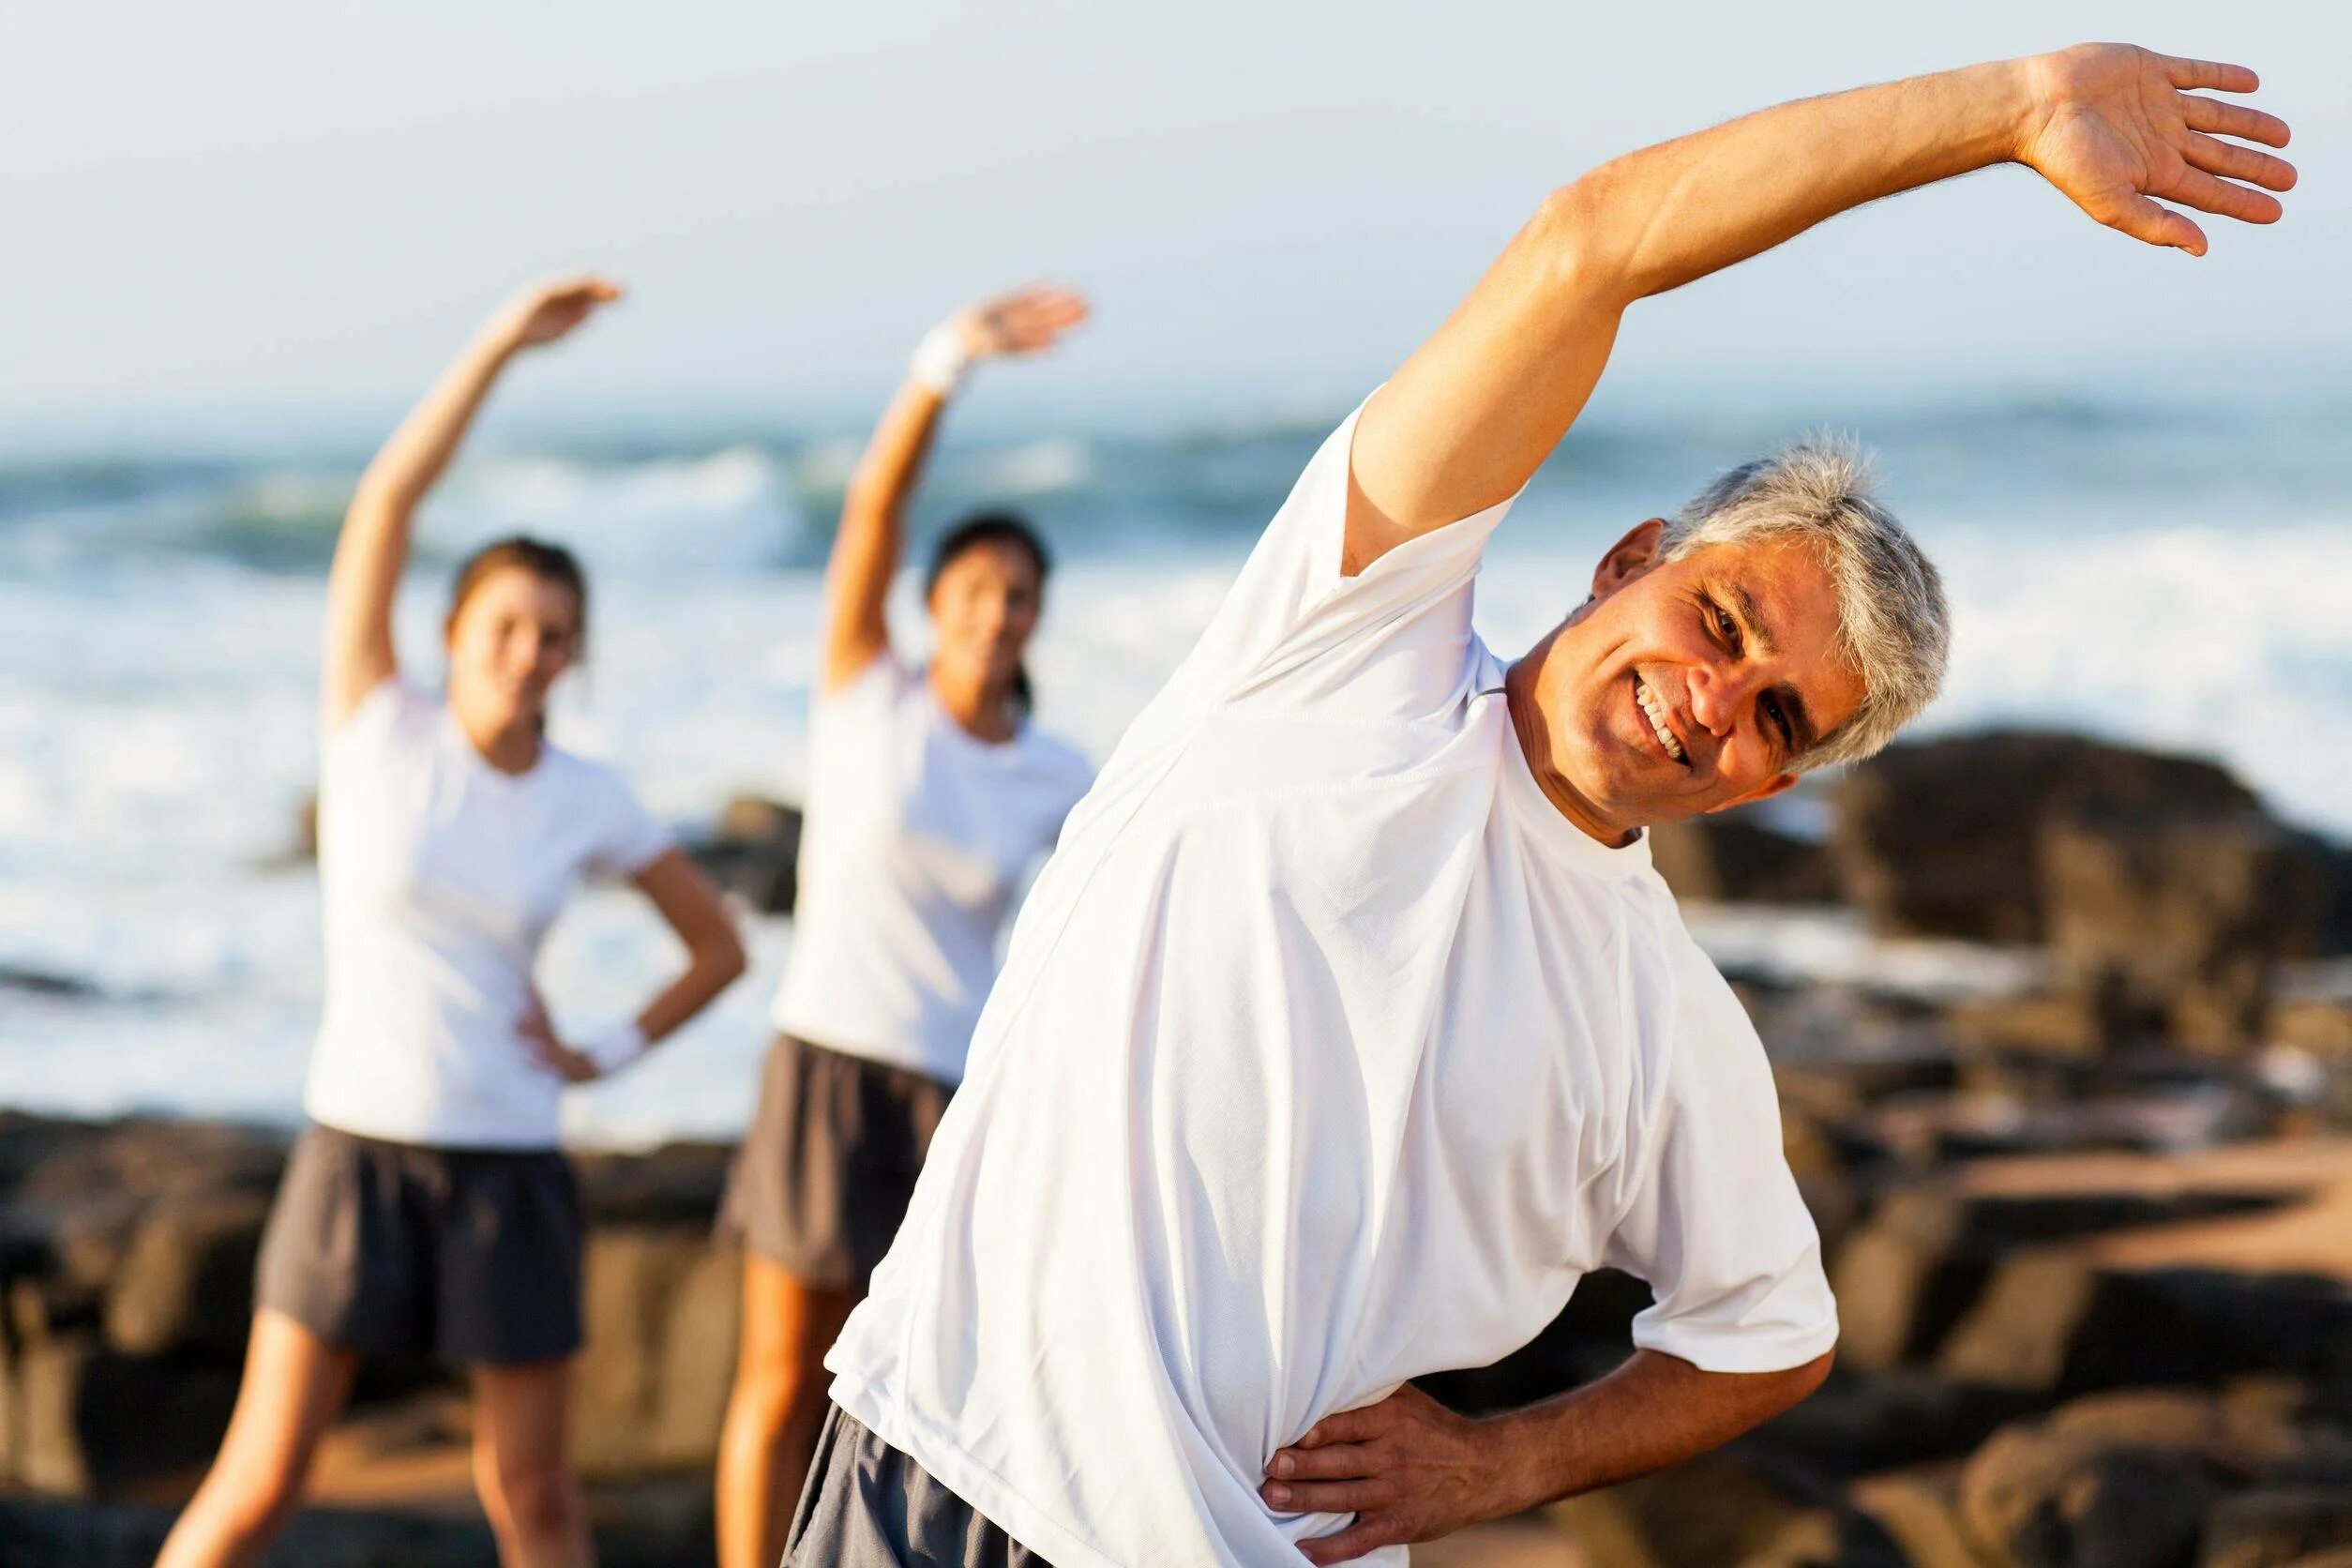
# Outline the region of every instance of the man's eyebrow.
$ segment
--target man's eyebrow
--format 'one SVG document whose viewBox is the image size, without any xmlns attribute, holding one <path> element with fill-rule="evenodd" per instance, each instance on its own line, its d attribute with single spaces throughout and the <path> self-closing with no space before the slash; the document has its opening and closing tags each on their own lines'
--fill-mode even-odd
<svg viewBox="0 0 2352 1568">
<path fill-rule="evenodd" d="M 1767 657 L 1777 653 L 1778 646 L 1748 588 L 1737 581 L 1726 581 L 1722 585 L 1749 643 Z M 1773 688 L 1783 702 L 1791 728 L 1790 745 L 1794 755 L 1803 755 L 1818 743 L 1818 734 L 1801 692 L 1785 683 Z"/>
<path fill-rule="evenodd" d="M 1765 625 L 1754 597 L 1743 584 L 1728 580 L 1724 586 L 1750 642 L 1761 653 L 1769 656 L 1777 653 L 1778 645 L 1769 627 Z"/>
</svg>

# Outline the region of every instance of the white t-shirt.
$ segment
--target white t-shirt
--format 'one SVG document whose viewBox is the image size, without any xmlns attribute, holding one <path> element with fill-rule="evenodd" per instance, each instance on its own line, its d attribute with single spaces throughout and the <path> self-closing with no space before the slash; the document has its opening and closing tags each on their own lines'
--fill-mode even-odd
<svg viewBox="0 0 2352 1568">
<path fill-rule="evenodd" d="M 324 741 L 319 822 L 325 953 L 324 1007 L 308 1077 L 305 1109 L 313 1121 L 366 1137 L 444 1147 L 539 1149 L 556 1146 L 561 1077 L 538 1063 L 515 1027 L 529 1007 L 532 968 L 545 933 L 583 875 L 633 876 L 671 845 L 614 771 L 546 744 L 527 773 L 505 775 L 478 754 L 443 701 L 392 678 L 378 686 Z"/>
<path fill-rule="evenodd" d="M 813 704 L 810 740 L 811 773 L 799 863 L 793 945 L 770 1019 L 777 1030 L 825 1048 L 916 1071 L 951 1085 L 961 1078 L 975 1022 L 995 974 L 1000 930 L 1030 868 L 1052 848 L 1065 817 L 1092 782 L 1092 768 L 1080 752 L 1028 723 L 1003 745 L 976 740 L 945 712 L 924 671 L 906 668 L 885 651 L 846 688 Z"/>
<path fill-rule="evenodd" d="M 1606 848 L 1576 829 L 1543 796 L 1514 735 L 1498 661 L 1470 630 L 1473 580 L 1501 505 L 1395 549 L 1355 580 L 1339 576 L 1352 417 L 1315 457 L 1194 654 L 1130 730 L 1031 893 L 974 1042 L 971 1071 L 936 1136 L 898 1239 L 828 1359 L 836 1401 L 1025 1545 L 1067 1568 L 1292 1561 L 1292 1542 L 1343 1528 L 1344 1517 L 1273 1514 L 1258 1495 L 1267 1459 L 1328 1414 L 1375 1402 L 1415 1375 L 1492 1363 L 1545 1326 L 1587 1271 L 1612 1264 L 1648 1278 L 1658 1303 L 1636 1320 L 1635 1342 L 1719 1371 L 1802 1365 L 1832 1345 L 1837 1325 L 1814 1229 L 1785 1163 L 1769 1063 L 1736 998 L 1686 933 L 1646 847 Z"/>
</svg>

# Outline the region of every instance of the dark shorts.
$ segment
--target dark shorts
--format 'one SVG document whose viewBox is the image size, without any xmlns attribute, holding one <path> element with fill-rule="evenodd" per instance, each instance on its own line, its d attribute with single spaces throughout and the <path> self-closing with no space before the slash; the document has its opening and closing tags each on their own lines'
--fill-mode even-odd
<svg viewBox="0 0 2352 1568">
<path fill-rule="evenodd" d="M 778 1035 L 768 1052 L 754 1119 L 733 1163 L 718 1219 L 718 1233 L 813 1288 L 863 1294 L 903 1219 L 924 1158 L 953 1088 L 924 1075 Z"/>
<path fill-rule="evenodd" d="M 388 1142 L 312 1124 L 298 1138 L 268 1218 L 257 1267 L 257 1305 L 289 1316 L 337 1347 L 371 1356 L 433 1360 L 451 1364 L 520 1364 L 566 1357 L 581 1345 L 582 1217 L 572 1167 L 560 1152 L 452 1149 Z"/>
<path fill-rule="evenodd" d="M 1020 1545 L 907 1456 L 888 1445 L 836 1405 L 827 1416 L 787 1543 L 782 1568 L 1051 1568 L 1047 1560 Z"/>
</svg>

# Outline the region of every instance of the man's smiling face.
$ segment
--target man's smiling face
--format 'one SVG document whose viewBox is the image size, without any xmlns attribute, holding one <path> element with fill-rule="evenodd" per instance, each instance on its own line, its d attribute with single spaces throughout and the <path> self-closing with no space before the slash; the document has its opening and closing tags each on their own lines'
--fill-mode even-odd
<svg viewBox="0 0 2352 1568">
<path fill-rule="evenodd" d="M 1633 531 L 1603 559 L 1592 582 L 1593 598 L 1523 657 L 1511 672 L 1510 697 L 1521 744 L 1544 791 L 1579 827 L 1606 842 L 1622 841 L 1636 830 L 1776 793 L 1795 780 L 1794 762 L 1857 712 L 1865 693 L 1862 679 L 1837 649 L 1838 604 L 1834 583 L 1810 547 L 1790 537 L 1706 548 L 1669 563 L 1656 560 L 1665 523 L 1654 519 Z"/>
</svg>

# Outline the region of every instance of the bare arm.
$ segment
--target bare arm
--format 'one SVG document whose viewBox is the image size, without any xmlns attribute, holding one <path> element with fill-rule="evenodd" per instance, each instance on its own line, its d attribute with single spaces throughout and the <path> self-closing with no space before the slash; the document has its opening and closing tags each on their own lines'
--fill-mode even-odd
<svg viewBox="0 0 2352 1568">
<path fill-rule="evenodd" d="M 1553 194 L 1454 314 L 1370 401 L 1356 430 L 1344 568 L 1355 573 L 1400 542 L 1504 500 L 1524 484 L 1570 428 L 1599 380 L 1625 308 L 1761 252 L 1848 208 L 1998 162 L 2032 166 L 2093 219 L 2148 243 L 2204 253 L 2203 231 L 2154 197 L 2251 222 L 2275 221 L 2281 204 L 2240 180 L 2284 191 L 2296 176 L 2285 161 L 2218 136 L 2284 146 L 2288 128 L 2270 114 L 2194 95 L 2193 88 L 2252 92 L 2257 79 L 2241 67 L 2178 59 L 2122 45 L 2088 45 L 2046 56 L 1980 66 L 1783 105 L 1616 159 Z"/>
<path fill-rule="evenodd" d="M 492 385 L 515 353 L 565 336 L 597 307 L 619 297 L 619 289 L 604 279 L 584 277 L 552 281 L 526 291 L 492 316 L 413 410 L 363 473 L 343 522 L 329 574 L 322 696 L 326 722 L 331 729 L 348 717 L 369 692 L 398 671 L 392 629 L 392 604 L 406 563 L 415 511 L 446 466 Z"/>
<path fill-rule="evenodd" d="M 736 927 L 717 888 L 682 851 L 671 848 L 632 878 L 686 948 L 687 962 L 684 970 L 642 1008 L 633 1020 L 639 1043 L 645 1048 L 670 1035 L 705 1007 L 744 972 L 747 960 Z M 611 1069 L 596 1060 L 591 1050 L 565 1045 L 555 1033 L 542 1008 L 522 1021 L 519 1030 L 544 1063 L 573 1082 L 592 1080 Z"/>
<path fill-rule="evenodd" d="M 888 648 L 885 606 L 901 554 L 905 505 L 915 488 L 956 384 L 968 366 L 992 356 L 1039 352 L 1087 318 L 1087 302 L 1067 289 L 1038 287 L 978 302 L 957 312 L 927 338 L 910 376 L 894 395 L 852 474 L 828 565 L 820 678 L 823 690 L 836 693 L 850 685 Z"/>
<path fill-rule="evenodd" d="M 1483 1419 L 1456 1415 L 1410 1385 L 1376 1405 L 1329 1417 L 1272 1458 L 1263 1493 L 1270 1505 L 1287 1512 L 1356 1513 L 1346 1530 L 1301 1543 L 1307 1560 L 1319 1565 L 1348 1561 L 1386 1545 L 1434 1539 L 1469 1525 L 1647 1474 L 1711 1450 L 1803 1399 L 1827 1377 L 1831 1356 L 1787 1371 L 1763 1374 L 1710 1373 L 1670 1355 L 1641 1349 L 1606 1379 L 1523 1410 Z"/>
</svg>

